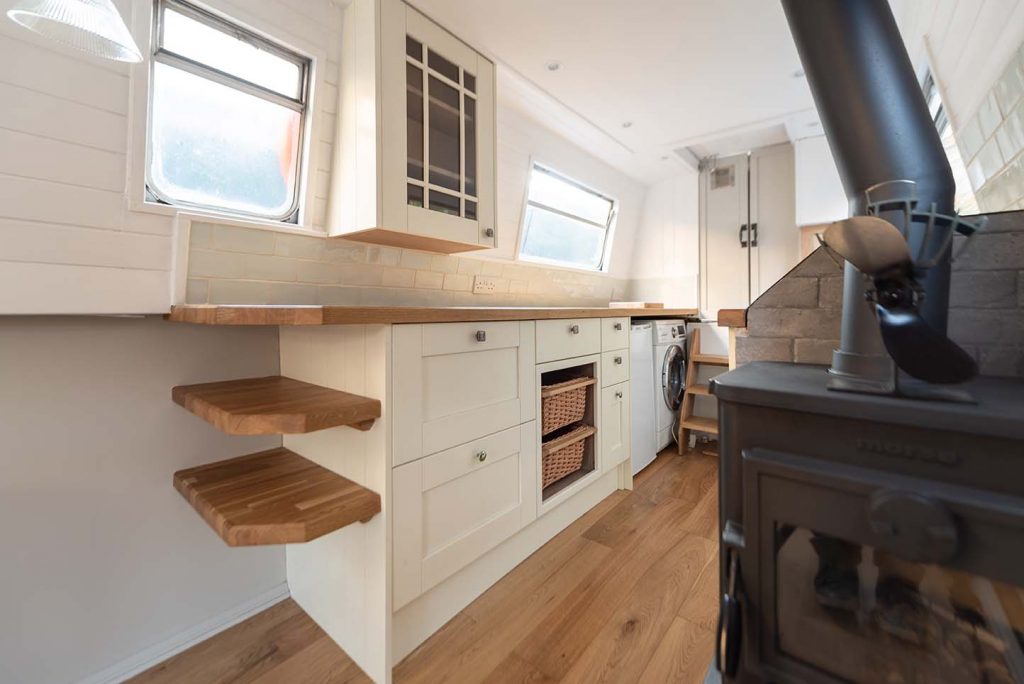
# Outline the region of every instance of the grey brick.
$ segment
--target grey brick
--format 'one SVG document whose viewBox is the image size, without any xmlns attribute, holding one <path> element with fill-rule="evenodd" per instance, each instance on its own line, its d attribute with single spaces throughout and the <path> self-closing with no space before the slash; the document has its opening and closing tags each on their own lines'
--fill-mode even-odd
<svg viewBox="0 0 1024 684">
<path fill-rule="evenodd" d="M 1009 308 L 1016 306 L 1018 296 L 1017 289 L 1017 273 L 1013 271 L 957 271 L 952 274 L 950 307 Z"/>
<path fill-rule="evenodd" d="M 274 254 L 277 234 L 269 230 L 249 229 L 223 225 L 214 225 L 212 240 L 215 249 L 226 251 L 241 252 L 252 254 Z"/>
<path fill-rule="evenodd" d="M 828 309 L 749 309 L 748 314 L 748 330 L 750 335 L 756 337 L 781 337 L 827 339 L 839 338 L 841 315 L 840 310 Z"/>
<path fill-rule="evenodd" d="M 789 275 L 810 277 L 811 276 L 833 276 L 842 274 L 842 267 L 834 261 L 823 248 L 819 247 L 795 267 Z"/>
<path fill-rule="evenodd" d="M 231 280 L 212 280 L 209 286 L 209 304 L 265 304 L 269 301 L 270 283 L 253 281 Z"/>
<path fill-rule="evenodd" d="M 286 234 L 277 235 L 276 251 L 278 255 L 304 259 L 319 260 L 323 257 L 326 245 L 325 238 Z"/>
<path fill-rule="evenodd" d="M 313 305 L 318 303 L 318 290 L 317 286 L 313 285 L 289 283 L 272 283 L 270 287 L 270 298 L 268 303 L 274 305 Z"/>
<path fill-rule="evenodd" d="M 232 279 L 239 279 L 245 277 L 245 255 L 195 249 L 189 251 L 189 261 L 188 268 L 190 276 Z"/>
<path fill-rule="evenodd" d="M 793 340 L 788 338 L 772 338 L 736 337 L 736 361 L 738 365 L 754 361 L 774 361 L 793 362 Z"/>
<path fill-rule="evenodd" d="M 837 309 L 842 307 L 843 283 L 843 279 L 840 275 L 835 277 L 829 277 L 820 279 L 819 286 L 819 292 L 818 307 L 825 308 Z"/>
<path fill-rule="evenodd" d="M 206 280 L 189 278 L 187 281 L 185 302 L 189 304 L 203 304 L 207 303 L 208 297 L 208 288 L 209 282 Z"/>
<path fill-rule="evenodd" d="M 980 346 L 1013 346 L 1024 345 L 1024 316 L 1020 310 L 1014 309 L 1001 310 L 995 309 L 950 309 L 948 330 L 950 337 L 959 344 L 964 345 L 976 344 Z"/>
<path fill-rule="evenodd" d="M 798 363 L 803 363 L 823 365 L 830 365 L 832 361 L 832 352 L 839 347 L 839 339 L 826 340 L 816 339 L 797 339 L 795 342 L 795 361 Z"/>
<path fill-rule="evenodd" d="M 959 256 L 955 263 L 955 269 L 963 271 L 970 270 L 989 270 L 1024 269 L 1024 232 L 990 233 L 986 231 L 975 236 L 967 247 L 965 252 Z"/>
<path fill-rule="evenodd" d="M 980 350 L 979 367 L 981 375 L 1018 378 L 1024 378 L 1024 345 L 1020 346 L 1002 347 L 983 347 Z"/>
<path fill-rule="evenodd" d="M 360 288 L 335 286 L 319 286 L 317 294 L 317 304 L 324 305 L 352 306 L 359 304 Z"/>
<path fill-rule="evenodd" d="M 773 285 L 766 291 L 752 304 L 750 308 L 812 308 L 817 306 L 818 300 L 818 278 L 812 278 L 787 275 Z"/>
</svg>

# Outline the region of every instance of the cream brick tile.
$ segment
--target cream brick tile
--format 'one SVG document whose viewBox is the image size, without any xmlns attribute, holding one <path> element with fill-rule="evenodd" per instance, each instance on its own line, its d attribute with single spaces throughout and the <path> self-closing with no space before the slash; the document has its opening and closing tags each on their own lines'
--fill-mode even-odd
<svg viewBox="0 0 1024 684">
<path fill-rule="evenodd" d="M 443 289 L 451 291 L 471 291 L 473 286 L 473 277 L 465 274 L 448 273 L 444 275 Z"/>
<path fill-rule="evenodd" d="M 328 203 L 326 198 L 318 197 L 314 199 L 313 214 L 313 225 L 320 228 L 325 228 L 327 223 Z"/>
<path fill-rule="evenodd" d="M 333 148 L 329 143 L 325 142 L 318 142 L 317 165 L 318 170 L 326 171 L 330 171 L 332 167 L 332 162 Z"/>
<path fill-rule="evenodd" d="M 365 264 L 339 264 L 341 275 L 341 283 L 346 285 L 359 286 L 382 286 L 382 280 L 383 268 L 377 265 Z"/>
<path fill-rule="evenodd" d="M 989 93 L 978 108 L 977 116 L 983 136 L 987 139 L 993 134 L 1003 118 L 998 105 L 994 92 Z"/>
<path fill-rule="evenodd" d="M 209 282 L 206 280 L 189 278 L 187 282 L 186 289 L 186 294 L 185 301 L 189 304 L 207 304 L 208 298 Z"/>
<path fill-rule="evenodd" d="M 379 288 L 365 287 L 359 289 L 359 305 L 368 306 L 400 306 L 405 305 L 409 300 L 409 293 L 415 291 L 392 288 Z"/>
<path fill-rule="evenodd" d="M 416 272 L 410 269 L 392 268 L 384 268 L 382 275 L 382 284 L 384 287 L 401 288 L 414 288 Z"/>
<path fill-rule="evenodd" d="M 342 269 L 340 264 L 324 262 L 302 262 L 297 274 L 297 282 L 316 284 L 336 284 L 342 282 Z"/>
<path fill-rule="evenodd" d="M 388 266 L 392 267 L 399 266 L 401 261 L 402 250 L 398 248 L 386 246 L 378 247 L 380 256 L 379 263 L 384 266 Z"/>
<path fill-rule="evenodd" d="M 213 227 L 210 223 L 194 222 L 190 225 L 189 242 L 189 248 L 211 248 L 213 241 Z"/>
<path fill-rule="evenodd" d="M 317 304 L 331 306 L 354 306 L 359 304 L 359 292 L 360 288 L 337 286 L 319 286 L 317 289 Z"/>
<path fill-rule="evenodd" d="M 245 271 L 245 254 L 231 253 L 202 250 L 191 250 L 189 254 L 188 272 L 190 277 L 228 278 L 239 279 L 244 277 Z"/>
<path fill-rule="evenodd" d="M 213 247 L 218 250 L 236 252 L 242 252 L 250 254 L 274 254 L 277 233 L 267 230 L 240 228 L 234 226 L 216 225 L 213 228 Z"/>
<path fill-rule="evenodd" d="M 458 268 L 459 258 L 448 255 L 434 255 L 431 260 L 430 270 L 438 272 L 454 274 L 458 272 Z"/>
<path fill-rule="evenodd" d="M 367 246 L 363 244 L 357 243 L 342 239 L 334 238 L 330 238 L 326 240 L 324 255 L 323 257 L 325 261 L 333 262 L 366 263 L 367 259 Z"/>
<path fill-rule="evenodd" d="M 415 287 L 419 289 L 443 289 L 444 274 L 430 271 L 417 271 L 415 279 Z"/>
<path fill-rule="evenodd" d="M 321 199 L 325 199 L 329 198 L 330 186 L 330 173 L 327 171 L 317 171 L 315 176 L 314 197 Z M 326 216 L 326 211 L 324 215 Z"/>
<path fill-rule="evenodd" d="M 501 261 L 481 260 L 481 275 L 490 276 L 502 276 L 504 265 Z"/>
<path fill-rule="evenodd" d="M 461 274 L 472 275 L 478 275 L 481 273 L 482 267 L 480 260 L 469 258 L 459 258 L 459 262 L 457 272 Z"/>
<path fill-rule="evenodd" d="M 509 293 L 514 294 L 523 294 L 529 292 L 529 282 L 525 280 L 510 280 L 509 285 Z"/>
<path fill-rule="evenodd" d="M 296 282 L 300 262 L 296 260 L 278 256 L 254 255 L 245 255 L 245 278 L 252 280 L 262 280 L 284 282 Z"/>
<path fill-rule="evenodd" d="M 266 304 L 270 295 L 270 283 L 254 281 L 234 280 L 212 280 L 209 286 L 209 303 L 214 304 Z"/>
<path fill-rule="evenodd" d="M 407 249 L 402 251 L 400 261 L 400 265 L 404 268 L 409 268 L 415 270 L 430 270 L 432 263 L 432 255 L 427 253 Z"/>
<path fill-rule="evenodd" d="M 275 249 L 277 255 L 303 259 L 318 260 L 323 258 L 326 238 L 284 234 L 278 234 Z"/>
<path fill-rule="evenodd" d="M 317 295 L 318 287 L 314 285 L 287 283 L 274 283 L 270 285 L 270 296 L 268 303 L 274 305 L 312 305 L 318 303 Z"/>
</svg>

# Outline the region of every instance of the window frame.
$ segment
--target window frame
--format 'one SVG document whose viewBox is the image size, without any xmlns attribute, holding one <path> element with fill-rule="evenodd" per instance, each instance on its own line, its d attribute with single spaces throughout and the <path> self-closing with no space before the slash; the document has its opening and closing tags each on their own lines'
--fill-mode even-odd
<svg viewBox="0 0 1024 684">
<path fill-rule="evenodd" d="M 554 169 L 551 165 L 531 159 L 528 168 L 522 213 L 520 223 L 520 233 L 517 245 L 516 260 L 548 267 L 591 273 L 609 273 L 616 224 L 619 212 L 619 200 L 609 195 Z M 596 268 L 578 264 L 524 254 L 524 249 L 528 235 L 527 216 L 531 206 L 605 230 L 601 259 Z M 534 170 L 550 174 L 554 177 L 611 203 L 607 222 L 603 225 L 585 218 L 542 203 L 530 200 L 530 187 Z"/>
<path fill-rule="evenodd" d="M 233 21 L 183 0 L 153 0 L 152 39 L 148 69 L 149 101 L 147 108 L 144 186 L 147 199 L 162 205 L 250 220 L 299 225 L 303 202 L 302 194 L 306 175 L 308 118 L 311 112 L 310 100 L 314 59 L 276 42 Z M 155 89 L 155 72 L 157 64 L 163 64 L 221 85 L 293 110 L 299 113 L 298 139 L 294 185 L 291 189 L 292 201 L 287 210 L 276 216 L 230 208 L 220 205 L 198 203 L 172 199 L 162 194 L 152 177 L 153 147 L 153 109 L 152 100 Z M 298 97 L 292 98 L 167 49 L 163 46 L 164 38 L 164 11 L 168 8 L 236 39 L 253 45 L 299 67 L 300 88 Z"/>
</svg>

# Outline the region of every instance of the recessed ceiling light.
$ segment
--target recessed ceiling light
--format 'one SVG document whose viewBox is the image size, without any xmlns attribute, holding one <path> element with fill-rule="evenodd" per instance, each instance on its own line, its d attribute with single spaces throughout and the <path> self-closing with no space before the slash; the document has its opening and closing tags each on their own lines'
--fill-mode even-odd
<svg viewBox="0 0 1024 684">
<path fill-rule="evenodd" d="M 800 69 L 799 69 L 791 73 L 793 78 L 797 79 L 802 78 L 806 75 L 805 74 L 804 70 Z"/>
<path fill-rule="evenodd" d="M 559 70 L 561 66 L 560 62 L 556 61 L 548 61 L 545 65 L 546 69 L 553 72 Z"/>
<path fill-rule="evenodd" d="M 626 121 L 621 124 L 622 128 L 627 129 L 631 127 L 632 127 L 633 123 L 632 121 Z"/>
</svg>

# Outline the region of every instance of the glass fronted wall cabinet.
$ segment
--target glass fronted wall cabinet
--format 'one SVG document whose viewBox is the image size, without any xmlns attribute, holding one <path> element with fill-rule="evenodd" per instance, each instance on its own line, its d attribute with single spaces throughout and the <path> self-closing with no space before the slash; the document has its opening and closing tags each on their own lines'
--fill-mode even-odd
<svg viewBox="0 0 1024 684">
<path fill-rule="evenodd" d="M 339 131 L 330 222 L 332 234 L 367 242 L 450 253 L 489 248 L 495 246 L 495 65 L 400 0 L 356 0 L 346 9 L 340 87 Z"/>
</svg>

